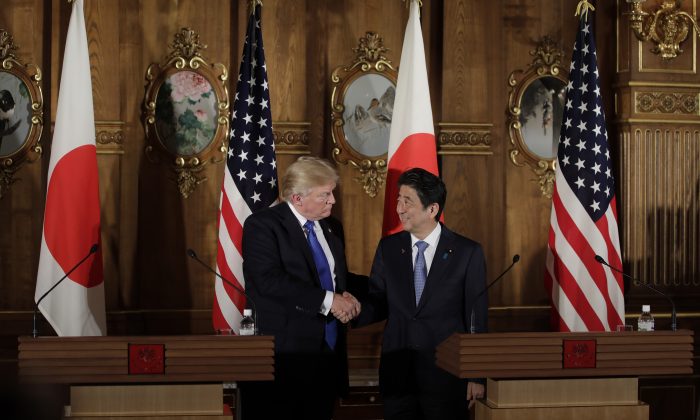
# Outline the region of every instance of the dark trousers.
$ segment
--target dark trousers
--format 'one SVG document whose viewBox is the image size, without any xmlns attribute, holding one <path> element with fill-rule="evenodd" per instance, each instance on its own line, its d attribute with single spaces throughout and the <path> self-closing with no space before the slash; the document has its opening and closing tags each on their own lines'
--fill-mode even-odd
<svg viewBox="0 0 700 420">
<path fill-rule="evenodd" d="M 434 353 L 403 350 L 389 354 L 383 354 L 380 369 L 380 382 L 384 403 L 385 420 L 463 420 L 468 419 L 468 403 L 466 399 L 467 381 L 456 377 L 436 366 L 434 359 Z"/>
<path fill-rule="evenodd" d="M 275 380 L 267 382 L 242 382 L 240 386 L 241 392 L 241 398 L 242 420 L 294 419 L 305 420 L 331 420 L 338 392 L 338 363 L 337 356 L 331 352 L 320 354 L 275 354 Z"/>
</svg>

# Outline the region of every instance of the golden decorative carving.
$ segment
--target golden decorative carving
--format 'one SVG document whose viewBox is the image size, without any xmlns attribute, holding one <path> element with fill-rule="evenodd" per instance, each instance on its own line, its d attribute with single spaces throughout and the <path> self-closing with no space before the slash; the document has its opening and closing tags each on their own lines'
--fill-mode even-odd
<svg viewBox="0 0 700 420">
<path fill-rule="evenodd" d="M 202 58 L 201 52 L 207 48 L 207 45 L 199 43 L 199 35 L 193 30 L 189 28 L 181 28 L 179 32 L 174 35 L 174 40 L 170 47 L 172 51 L 169 54 L 168 59 L 174 59 L 181 58 L 189 60 L 195 57 Z"/>
<path fill-rule="evenodd" d="M 635 93 L 635 112 L 642 113 L 682 114 L 697 115 L 699 107 L 699 99 L 697 94 L 670 92 L 655 92 L 641 91 Z"/>
<path fill-rule="evenodd" d="M 556 122 L 563 112 L 564 89 L 568 80 L 568 71 L 560 64 L 565 53 L 552 38 L 545 36 L 530 53 L 534 59 L 526 70 L 514 70 L 509 76 L 508 83 L 511 88 L 508 107 L 508 124 L 511 143 L 514 147 L 510 150 L 510 158 L 513 164 L 519 167 L 528 166 L 538 176 L 536 180 L 544 197 L 551 198 L 556 158 L 556 144 L 558 144 L 558 132 L 560 128 Z M 531 134 L 527 138 L 524 134 L 523 125 L 536 122 L 542 128 L 542 135 L 538 137 Z"/>
<path fill-rule="evenodd" d="M 467 123 L 446 123 L 442 122 L 438 124 L 437 136 L 438 138 L 438 154 L 443 155 L 490 155 L 494 153 L 491 150 L 491 132 L 492 124 Z"/>
<path fill-rule="evenodd" d="M 7 194 L 12 184 L 20 179 L 14 177 L 15 173 L 26 163 L 32 163 L 40 157 L 43 151 L 40 142 L 43 129 L 43 96 L 41 87 L 42 73 L 38 66 L 30 63 L 24 64 L 20 62 L 17 54 L 18 46 L 14 44 L 12 35 L 4 29 L 0 29 L 0 73 L 5 73 L 7 84 L 3 91 L 3 95 L 8 95 L 14 106 L 8 110 L 0 121 L 0 188 L 0 199 Z"/>
<path fill-rule="evenodd" d="M 164 62 L 151 64 L 148 68 L 146 74 L 147 85 L 142 120 L 145 129 L 148 145 L 145 150 L 147 158 L 155 163 L 160 163 L 163 157 L 170 162 L 170 167 L 176 174 L 178 189 L 183 197 L 187 198 L 199 184 L 208 178 L 195 175 L 210 163 L 216 164 L 225 161 L 229 131 L 229 100 L 227 87 L 228 69 L 221 63 L 209 64 L 201 52 L 208 47 L 201 43 L 198 34 L 190 28 L 183 28 L 175 34 L 171 49 Z M 178 86 L 189 83 L 197 93 L 190 97 L 187 89 L 177 94 L 166 94 L 175 86 L 175 78 Z M 108 135 L 105 140 L 119 144 L 122 135 L 116 131 Z M 180 119 L 177 115 L 183 116 L 190 115 L 186 120 L 185 130 L 180 125 Z M 195 117 L 189 104 L 200 104 L 195 112 L 203 114 Z M 193 129 L 197 134 L 190 134 Z"/>
<path fill-rule="evenodd" d="M 353 50 L 355 57 L 352 64 L 337 66 L 331 74 L 332 90 L 331 100 L 332 110 L 332 138 L 334 145 L 332 154 L 337 163 L 349 164 L 360 172 L 359 176 L 352 178 L 363 185 L 363 189 L 370 197 L 374 197 L 385 181 L 389 135 L 397 77 L 397 72 L 385 55 L 388 51 L 381 36 L 374 32 L 368 32 L 358 40 L 358 45 Z M 358 104 L 358 98 L 372 98 Z"/>
<path fill-rule="evenodd" d="M 124 133 L 123 128 L 125 123 L 121 121 L 95 121 L 96 129 L 96 143 L 100 145 L 112 145 L 121 148 L 123 146 L 124 138 Z"/>
<path fill-rule="evenodd" d="M 277 155 L 289 155 L 310 154 L 309 144 L 310 134 L 310 122 L 273 122 L 273 137 Z"/>
<path fill-rule="evenodd" d="M 384 184 L 386 180 L 386 175 L 387 169 L 385 161 L 380 159 L 375 162 L 368 160 L 364 160 L 358 163 L 353 161 L 348 161 L 351 165 L 360 171 L 360 175 L 352 179 L 363 185 L 363 190 L 372 198 L 376 197 L 378 192 Z"/>
<path fill-rule="evenodd" d="M 14 52 L 19 48 L 13 43 L 13 38 L 7 31 L 0 29 L 0 59 L 10 58 L 17 59 L 17 58 Z"/>
<path fill-rule="evenodd" d="M 14 178 L 14 174 L 20 167 L 12 167 L 12 159 L 8 159 L 2 162 L 3 166 L 0 172 L 0 198 L 1 200 L 9 190 L 12 184 L 18 180 Z"/>
<path fill-rule="evenodd" d="M 177 186 L 180 193 L 184 198 L 188 198 L 191 193 L 195 190 L 196 186 L 207 180 L 207 178 L 198 176 L 196 175 L 203 170 L 203 166 L 195 166 L 185 167 L 183 161 L 183 166 L 175 169 Z"/>
<path fill-rule="evenodd" d="M 681 0 L 664 0 L 658 9 L 649 13 L 641 9 L 641 4 L 646 0 L 627 0 L 631 5 L 630 20 L 632 29 L 636 37 L 641 41 L 652 41 L 655 45 L 650 51 L 655 54 L 659 54 L 664 59 L 669 60 L 674 58 L 684 51 L 680 47 L 680 43 L 685 41 L 692 27 L 700 34 L 700 28 L 694 17 L 680 8 Z"/>
</svg>

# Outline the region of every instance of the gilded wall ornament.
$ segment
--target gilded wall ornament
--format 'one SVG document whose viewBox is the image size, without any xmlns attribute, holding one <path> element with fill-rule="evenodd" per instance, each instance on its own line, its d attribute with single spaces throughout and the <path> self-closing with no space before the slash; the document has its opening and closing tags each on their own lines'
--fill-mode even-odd
<svg viewBox="0 0 700 420">
<path fill-rule="evenodd" d="M 511 88 L 508 106 L 508 123 L 510 140 L 513 147 L 510 151 L 511 162 L 517 166 L 528 166 L 538 176 L 537 181 L 542 195 L 548 198 L 552 198 L 555 165 L 565 98 L 565 90 L 568 79 L 568 71 L 560 65 L 564 52 L 552 38 L 545 36 L 530 53 L 534 59 L 526 70 L 515 70 L 509 75 L 508 83 Z"/>
<path fill-rule="evenodd" d="M 649 51 L 659 55 L 664 59 L 669 60 L 674 58 L 683 52 L 679 45 L 687 39 L 689 33 L 693 28 L 700 36 L 700 28 L 694 17 L 680 8 L 681 0 L 665 0 L 656 10 L 649 12 L 642 10 L 641 5 L 645 0 L 627 0 L 631 5 L 630 19 L 632 31 L 641 42 L 652 41 L 655 46 Z"/>
<path fill-rule="evenodd" d="M 665 114 L 676 114 L 697 115 L 699 107 L 697 94 L 672 92 L 651 92 L 641 91 L 635 93 L 635 112 L 642 113 Z"/>
<path fill-rule="evenodd" d="M 384 184 L 386 175 L 386 162 L 397 78 L 397 72 L 385 55 L 388 49 L 384 47 L 382 38 L 377 33 L 367 32 L 358 42 L 358 46 L 353 49 L 356 55 L 353 63 L 336 67 L 331 75 L 332 89 L 331 101 L 332 109 L 332 123 L 333 157 L 338 163 L 349 164 L 361 173 L 354 179 L 363 185 L 363 189 L 373 199 Z"/>
<path fill-rule="evenodd" d="M 201 53 L 207 47 L 200 42 L 198 33 L 189 28 L 182 28 L 174 37 L 171 49 L 163 63 L 149 65 L 146 74 L 147 85 L 144 101 L 143 122 L 148 143 L 145 151 L 148 158 L 155 164 L 165 160 L 176 175 L 175 181 L 182 196 L 186 199 L 206 177 L 197 175 L 209 163 L 222 163 L 226 157 L 229 121 L 229 100 L 227 87 L 228 73 L 226 67 L 220 63 L 209 64 Z"/>
<path fill-rule="evenodd" d="M 42 74 L 40 69 L 34 64 L 20 62 L 17 54 L 18 46 L 14 45 L 12 34 L 0 28 L 0 199 L 7 194 L 11 187 L 18 179 L 14 176 L 24 164 L 36 161 L 42 155 L 42 148 L 40 144 L 41 135 L 43 130 L 43 96 L 41 86 Z"/>
</svg>

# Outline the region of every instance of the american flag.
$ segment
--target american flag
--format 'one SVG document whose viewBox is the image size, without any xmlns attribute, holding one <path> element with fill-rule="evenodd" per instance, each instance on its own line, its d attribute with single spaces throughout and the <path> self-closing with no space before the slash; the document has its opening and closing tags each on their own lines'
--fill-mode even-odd
<svg viewBox="0 0 700 420">
<path fill-rule="evenodd" d="M 600 255 L 615 267 L 621 267 L 621 261 L 612 165 L 601 98 L 594 35 L 591 29 L 592 10 L 581 17 L 570 69 L 570 78 L 567 86 L 558 152 L 550 227 L 545 278 L 552 304 L 553 327 L 561 331 L 609 331 L 624 323 L 624 305 L 622 276 L 597 262 L 595 256 Z"/>
<path fill-rule="evenodd" d="M 261 6 L 257 3 L 248 21 L 247 31 L 231 117 L 231 127 L 226 167 L 221 195 L 217 257 L 217 270 L 221 275 L 244 288 L 245 284 L 242 269 L 242 227 L 245 220 L 252 212 L 268 207 L 277 201 L 279 193 L 269 94 L 261 28 Z M 217 278 L 215 284 L 215 298 L 213 304 L 213 325 L 215 330 L 230 329 L 237 333 L 245 304 L 245 297 Z"/>
</svg>

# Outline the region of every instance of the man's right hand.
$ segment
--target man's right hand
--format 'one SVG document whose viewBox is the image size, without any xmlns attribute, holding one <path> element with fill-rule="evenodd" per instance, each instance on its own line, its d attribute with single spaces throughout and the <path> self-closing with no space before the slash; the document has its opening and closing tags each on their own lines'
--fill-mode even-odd
<svg viewBox="0 0 700 420">
<path fill-rule="evenodd" d="M 334 294 L 330 312 L 340 321 L 343 323 L 347 323 L 359 314 L 361 310 L 361 306 L 357 299 L 348 292 L 344 292 L 343 294 Z"/>
</svg>

